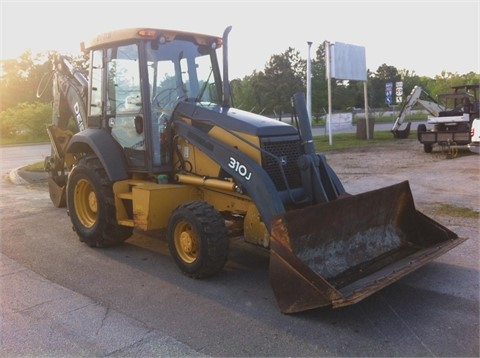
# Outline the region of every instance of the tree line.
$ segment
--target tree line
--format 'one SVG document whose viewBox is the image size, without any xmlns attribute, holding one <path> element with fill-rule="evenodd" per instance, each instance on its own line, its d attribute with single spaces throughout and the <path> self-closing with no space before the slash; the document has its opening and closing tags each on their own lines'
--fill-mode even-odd
<svg viewBox="0 0 480 358">
<path fill-rule="evenodd" d="M 26 51 L 16 59 L 0 60 L 0 139 L 4 142 L 10 140 L 23 141 L 48 140 L 45 128 L 51 121 L 51 105 L 52 97 L 47 75 L 51 72 L 51 62 L 47 53 L 34 54 L 30 51 Z M 300 52 L 290 47 L 285 52 L 272 55 L 262 71 L 255 71 L 243 78 L 236 78 L 231 81 L 232 96 L 234 101 L 234 106 L 252 112 L 280 118 L 291 111 L 290 97 L 297 92 L 306 92 L 306 76 L 307 60 L 300 57 Z M 472 84 L 479 84 L 480 74 L 472 72 L 463 75 L 445 71 L 433 78 L 416 75 L 414 71 L 401 69 L 383 63 L 375 72 L 367 71 L 368 105 L 372 108 L 386 108 L 385 97 L 385 83 L 390 82 L 403 82 L 404 99 L 416 85 L 421 87 L 433 97 L 441 93 L 450 92 L 452 86 Z M 324 114 L 328 106 L 325 54 L 325 47 L 322 43 L 317 49 L 311 64 L 312 106 L 312 118 L 318 118 Z M 364 82 L 352 81 L 332 81 L 332 107 L 334 111 L 349 111 L 353 108 L 364 108 Z M 73 57 L 72 62 L 81 68 L 86 69 L 86 58 L 82 56 Z"/>
<path fill-rule="evenodd" d="M 289 99 L 292 94 L 301 91 L 305 92 L 307 60 L 301 58 L 299 52 L 292 48 L 288 48 L 285 52 L 271 56 L 263 71 L 254 71 L 251 75 L 232 81 L 232 91 L 235 97 L 235 106 L 247 110 L 259 113 L 274 114 L 278 116 L 283 112 L 291 111 Z M 398 69 L 392 65 L 383 64 L 374 72 L 367 70 L 367 98 L 369 107 L 384 109 L 388 106 L 385 101 L 385 86 L 387 82 L 403 82 L 404 100 L 415 86 L 420 86 L 434 98 L 441 93 L 450 93 L 453 86 L 476 84 L 480 83 L 480 74 L 473 72 L 461 75 L 456 73 L 444 71 L 433 78 L 416 75 L 413 70 Z M 317 49 L 311 64 L 312 118 L 319 117 L 327 112 L 328 104 L 325 53 L 325 47 L 322 43 Z M 332 110 L 337 111 L 349 111 L 353 108 L 364 108 L 364 83 L 359 81 L 334 81 L 332 83 Z"/>
</svg>

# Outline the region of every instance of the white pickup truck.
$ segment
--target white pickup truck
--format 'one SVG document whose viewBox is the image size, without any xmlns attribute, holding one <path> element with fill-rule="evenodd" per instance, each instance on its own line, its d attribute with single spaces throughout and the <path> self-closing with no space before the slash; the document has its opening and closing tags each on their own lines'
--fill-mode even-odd
<svg viewBox="0 0 480 358">
<path fill-rule="evenodd" d="M 471 142 L 468 146 L 470 151 L 474 153 L 480 154 L 480 118 L 479 120 L 478 118 L 473 120 L 471 128 Z"/>
</svg>

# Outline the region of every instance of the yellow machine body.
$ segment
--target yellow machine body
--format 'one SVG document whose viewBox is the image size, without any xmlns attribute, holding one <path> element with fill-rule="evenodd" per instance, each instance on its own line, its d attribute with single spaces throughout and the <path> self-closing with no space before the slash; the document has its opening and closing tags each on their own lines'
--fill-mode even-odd
<svg viewBox="0 0 480 358">
<path fill-rule="evenodd" d="M 348 194 L 324 155 L 315 151 L 304 93 L 296 93 L 292 98 L 296 126 L 232 107 L 226 48 L 229 28 L 219 37 L 161 29 L 140 28 L 115 31 L 97 37 L 84 48 L 90 52 L 90 72 L 88 80 L 64 58 L 57 56 L 54 61 L 54 99 L 53 124 L 48 129 L 53 153 L 45 162 L 49 177 L 50 198 L 56 207 L 67 206 L 73 226 L 81 241 L 95 248 L 119 244 L 130 237 L 134 229 L 145 232 L 165 231 L 170 253 L 182 272 L 194 278 L 208 277 L 222 269 L 228 257 L 229 237 L 242 236 L 245 241 L 270 249 L 270 281 L 281 312 L 292 313 L 328 305 L 339 307 L 358 302 L 451 249 L 466 240 L 416 210 L 408 182 L 356 195 Z M 217 51 L 221 47 L 223 52 L 223 74 L 217 60 Z M 73 135 L 68 130 L 71 117 L 79 131 Z"/>
</svg>

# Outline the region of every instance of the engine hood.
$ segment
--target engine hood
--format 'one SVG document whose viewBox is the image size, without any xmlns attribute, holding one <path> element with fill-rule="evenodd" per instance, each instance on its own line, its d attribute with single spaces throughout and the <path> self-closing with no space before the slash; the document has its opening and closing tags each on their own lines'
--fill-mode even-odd
<svg viewBox="0 0 480 358">
<path fill-rule="evenodd" d="M 205 126 L 218 126 L 227 129 L 257 136 L 273 136 L 294 135 L 299 133 L 294 126 L 266 117 L 231 107 L 226 108 L 219 105 L 208 103 L 202 103 L 180 102 L 176 109 L 177 114 L 186 116 L 194 121 L 194 125 Z"/>
</svg>

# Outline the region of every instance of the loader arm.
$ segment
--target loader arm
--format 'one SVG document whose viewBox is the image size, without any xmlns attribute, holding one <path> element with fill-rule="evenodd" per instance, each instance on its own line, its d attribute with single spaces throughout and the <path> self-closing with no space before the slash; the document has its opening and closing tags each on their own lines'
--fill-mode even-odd
<svg viewBox="0 0 480 358">
<path fill-rule="evenodd" d="M 345 190 L 340 180 L 334 171 L 327 163 L 325 156 L 316 152 L 314 146 L 313 137 L 306 105 L 304 93 L 298 92 L 292 98 L 293 109 L 298 125 L 304 154 L 298 159 L 299 169 L 301 173 L 303 187 L 309 200 L 309 204 L 325 203 L 336 199 L 341 195 L 345 194 Z"/>
<path fill-rule="evenodd" d="M 235 181 L 239 192 L 247 194 L 255 204 L 268 230 L 274 217 L 285 212 L 285 206 L 303 206 L 329 202 L 336 199 L 345 192 L 344 188 L 335 172 L 327 163 L 323 155 L 315 153 L 314 145 L 303 93 L 298 93 L 293 96 L 294 108 L 298 115 L 300 142 L 302 147 L 302 151 L 295 165 L 300 174 L 302 184 L 301 188 L 290 188 L 285 177 L 281 158 L 244 140 L 232 131 L 224 127 L 222 128 L 241 141 L 259 151 L 265 156 L 270 157 L 283 174 L 286 190 L 279 191 L 270 177 L 262 166 L 246 154 L 201 130 L 202 125 L 197 126 L 188 124 L 178 119 L 173 122 L 177 134 L 190 142 L 220 165 Z M 218 125 L 207 119 L 194 119 L 199 123 L 213 125 Z M 239 171 L 239 167 L 246 168 Z"/>
<path fill-rule="evenodd" d="M 235 179 L 239 192 L 248 194 L 256 204 L 263 220 L 269 232 L 271 228 L 271 221 L 275 216 L 285 212 L 285 208 L 271 179 L 265 172 L 261 166 L 248 156 L 232 147 L 225 144 L 219 140 L 210 136 L 201 130 L 186 123 L 180 120 L 174 120 L 174 127 L 177 134 L 190 142 L 195 146 L 219 163 L 224 170 Z M 231 163 L 239 163 L 246 168 L 245 175 L 240 174 Z"/>
</svg>

